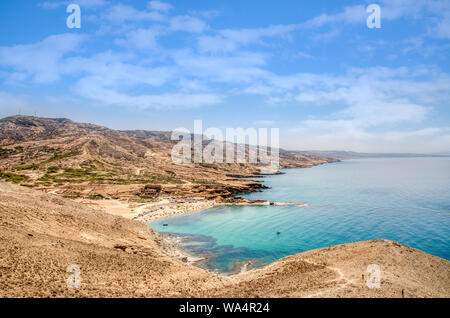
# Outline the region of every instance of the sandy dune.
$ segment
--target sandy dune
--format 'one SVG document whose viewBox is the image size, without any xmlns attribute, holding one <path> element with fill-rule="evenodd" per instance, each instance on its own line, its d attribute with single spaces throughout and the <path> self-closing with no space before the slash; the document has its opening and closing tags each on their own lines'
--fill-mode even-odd
<svg viewBox="0 0 450 318">
<path fill-rule="evenodd" d="M 228 277 L 223 277 L 189 265 L 167 255 L 162 251 L 161 246 L 164 242 L 144 223 L 115 216 L 57 196 L 0 182 L 0 297 L 7 297 L 192 297 L 401 297 L 401 289 L 405 290 L 405 297 L 450 297 L 450 262 L 445 260 L 391 241 L 379 240 L 346 244 L 310 251 L 285 258 L 263 268 Z M 369 264 L 378 264 L 382 270 L 381 289 L 368 289 L 361 276 Z M 78 264 L 81 268 L 81 289 L 69 289 L 66 285 L 67 274 L 66 267 L 70 264 Z"/>
</svg>

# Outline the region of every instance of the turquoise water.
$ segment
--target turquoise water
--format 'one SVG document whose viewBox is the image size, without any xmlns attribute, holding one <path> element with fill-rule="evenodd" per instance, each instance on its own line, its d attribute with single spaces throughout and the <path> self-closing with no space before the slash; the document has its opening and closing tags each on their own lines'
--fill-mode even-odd
<svg viewBox="0 0 450 318">
<path fill-rule="evenodd" d="M 181 245 L 187 252 L 208 257 L 200 266 L 214 271 L 233 272 L 242 261 L 255 260 L 253 266 L 261 266 L 285 256 L 312 249 L 343 243 L 380 238 L 390 239 L 450 260 L 450 158 L 390 158 L 386 159 L 356 159 L 304 169 L 286 169 L 284 175 L 269 176 L 263 179 L 265 184 L 272 188 L 263 192 L 244 195 L 250 199 L 265 199 L 273 201 L 308 203 L 308 207 L 285 206 L 247 207 L 218 207 L 190 214 L 158 220 L 150 225 L 160 233 L 170 233 L 179 239 Z"/>
</svg>

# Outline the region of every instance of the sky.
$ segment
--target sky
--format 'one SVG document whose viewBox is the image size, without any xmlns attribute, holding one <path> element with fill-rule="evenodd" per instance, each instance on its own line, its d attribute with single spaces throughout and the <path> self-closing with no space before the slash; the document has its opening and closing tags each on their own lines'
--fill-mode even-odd
<svg viewBox="0 0 450 318">
<path fill-rule="evenodd" d="M 172 130 L 181 126 L 193 130 L 194 120 L 203 120 L 203 128 L 280 128 L 280 147 L 293 150 L 348 150 L 368 152 L 412 152 L 425 153 L 450 152 L 450 0 L 304 1 L 295 0 L 259 1 L 254 0 L 136 1 L 91 0 L 55 1 L 1 0 L 0 5 L 0 117 L 18 114 L 69 118 L 76 121 L 94 123 L 116 129 Z M 72 2 L 81 7 L 81 28 L 68 28 L 66 8 Z M 381 7 L 381 28 L 368 28 L 366 21 L 370 14 L 365 10 L 372 3 Z"/>
</svg>

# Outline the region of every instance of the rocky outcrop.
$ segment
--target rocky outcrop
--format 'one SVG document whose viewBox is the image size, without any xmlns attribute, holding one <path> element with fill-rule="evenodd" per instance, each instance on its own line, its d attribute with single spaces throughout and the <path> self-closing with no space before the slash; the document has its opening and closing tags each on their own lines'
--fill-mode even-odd
<svg viewBox="0 0 450 318">
<path fill-rule="evenodd" d="M 227 199 L 233 198 L 238 202 L 242 201 L 236 197 L 238 194 L 256 192 L 269 188 L 261 183 L 250 180 L 240 180 L 239 183 L 227 185 L 219 184 L 204 184 L 200 185 L 196 184 L 192 184 L 180 186 L 166 185 L 145 185 L 136 193 L 140 198 L 147 199 L 152 199 L 162 195 L 182 197 L 200 197 L 206 199 L 212 199 L 220 201 L 223 201 Z"/>
<path fill-rule="evenodd" d="M 138 195 L 142 198 L 149 199 L 157 197 L 161 193 L 162 189 L 162 186 L 160 185 L 148 185 L 144 186 Z"/>
</svg>

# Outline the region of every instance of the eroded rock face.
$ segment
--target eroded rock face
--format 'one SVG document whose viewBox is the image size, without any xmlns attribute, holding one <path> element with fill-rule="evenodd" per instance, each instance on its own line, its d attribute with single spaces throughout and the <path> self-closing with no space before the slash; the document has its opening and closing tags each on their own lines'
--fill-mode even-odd
<svg viewBox="0 0 450 318">
<path fill-rule="evenodd" d="M 243 179 L 245 180 L 239 180 L 239 184 L 222 185 L 218 184 L 202 185 L 197 185 L 193 184 L 176 187 L 169 185 L 145 185 L 136 193 L 140 198 L 147 199 L 153 199 L 161 195 L 165 195 L 181 197 L 200 197 L 206 199 L 220 201 L 224 201 L 229 199 L 233 199 L 237 202 L 241 202 L 241 199 L 235 196 L 242 193 L 247 193 L 260 191 L 263 189 L 267 189 L 268 187 L 258 182 Z"/>
<path fill-rule="evenodd" d="M 154 198 L 160 195 L 162 188 L 162 186 L 160 185 L 148 185 L 144 186 L 138 195 L 139 196 L 142 198 L 150 198 L 148 199 Z"/>
</svg>

